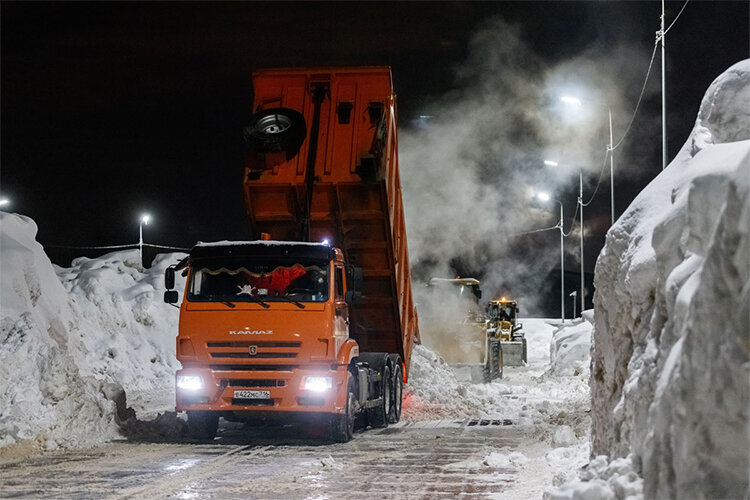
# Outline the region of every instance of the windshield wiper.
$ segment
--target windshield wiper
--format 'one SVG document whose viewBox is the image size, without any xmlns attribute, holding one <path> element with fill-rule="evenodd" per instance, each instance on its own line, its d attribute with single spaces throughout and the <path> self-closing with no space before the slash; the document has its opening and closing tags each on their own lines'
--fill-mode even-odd
<svg viewBox="0 0 750 500">
<path fill-rule="evenodd" d="M 281 295 L 274 298 L 279 298 L 283 300 L 291 303 L 297 306 L 298 308 L 303 309 L 305 308 L 305 305 L 295 300 L 283 295 Z"/>
<path fill-rule="evenodd" d="M 218 302 L 224 304 L 231 308 L 235 308 L 236 306 L 234 303 L 227 300 L 219 297 L 217 296 L 210 295 L 205 298 L 209 300 L 207 301 Z"/>
<path fill-rule="evenodd" d="M 250 297 L 246 301 L 251 302 L 257 303 L 260 305 L 264 308 L 269 308 L 270 306 L 264 301 L 260 298 Z"/>
</svg>

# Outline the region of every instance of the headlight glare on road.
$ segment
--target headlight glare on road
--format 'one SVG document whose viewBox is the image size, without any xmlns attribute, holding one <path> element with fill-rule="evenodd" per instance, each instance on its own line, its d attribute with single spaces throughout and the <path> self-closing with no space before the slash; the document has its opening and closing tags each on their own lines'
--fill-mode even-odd
<svg viewBox="0 0 750 500">
<path fill-rule="evenodd" d="M 332 377 L 310 376 L 312 377 L 306 377 L 304 387 L 306 390 L 310 390 L 316 392 L 323 392 L 332 388 Z"/>
<path fill-rule="evenodd" d="M 196 375 L 177 375 L 177 388 L 190 391 L 196 391 L 202 388 L 203 386 L 202 380 L 200 376 Z"/>
</svg>

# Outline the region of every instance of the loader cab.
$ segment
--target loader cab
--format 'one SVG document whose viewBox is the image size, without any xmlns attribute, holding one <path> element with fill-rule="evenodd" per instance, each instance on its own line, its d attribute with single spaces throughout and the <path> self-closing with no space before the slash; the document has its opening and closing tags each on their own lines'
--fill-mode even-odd
<svg viewBox="0 0 750 500">
<path fill-rule="evenodd" d="M 487 318 L 493 321 L 507 321 L 516 324 L 518 309 L 516 301 L 501 299 L 499 300 L 495 300 L 490 302 L 487 307 Z"/>
</svg>

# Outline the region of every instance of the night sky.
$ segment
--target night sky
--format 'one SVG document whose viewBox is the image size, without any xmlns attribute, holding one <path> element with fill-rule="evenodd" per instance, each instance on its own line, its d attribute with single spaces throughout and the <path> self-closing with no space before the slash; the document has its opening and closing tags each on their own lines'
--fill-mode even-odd
<svg viewBox="0 0 750 500">
<path fill-rule="evenodd" d="M 38 238 L 54 262 L 67 266 L 71 258 L 88 252 L 53 247 L 137 243 L 139 214 L 149 211 L 154 221 L 145 231 L 146 242 L 190 248 L 197 240 L 250 239 L 242 195 L 242 129 L 251 113 L 251 73 L 259 68 L 336 65 L 391 65 L 399 101 L 399 124 L 404 130 L 427 104 L 455 87 L 454 67 L 466 60 L 470 36 L 494 16 L 522 26 L 523 39 L 546 61 L 555 62 L 574 56 L 592 44 L 629 41 L 650 54 L 659 20 L 660 2 L 508 2 L 226 3 L 56 3 L 3 1 L 0 5 L 2 25 L 0 194 L 13 200 L 9 210 L 32 217 L 39 226 Z M 669 157 L 673 157 L 688 136 L 705 89 L 719 73 L 749 55 L 749 2 L 691 1 L 668 37 Z M 622 211 L 649 179 L 633 179 L 618 194 L 618 205 Z M 667 2 L 669 23 L 684 2 Z M 660 79 L 658 55 L 651 78 Z M 660 101 L 652 99 L 644 105 L 658 110 Z M 660 166 L 661 152 L 657 151 L 652 164 Z M 601 246 L 601 235 L 592 244 Z"/>
</svg>

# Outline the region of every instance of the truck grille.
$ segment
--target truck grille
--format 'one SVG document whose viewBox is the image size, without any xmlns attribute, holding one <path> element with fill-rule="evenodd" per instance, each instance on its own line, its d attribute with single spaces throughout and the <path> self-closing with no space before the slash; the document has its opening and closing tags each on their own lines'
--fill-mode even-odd
<svg viewBox="0 0 750 500">
<path fill-rule="evenodd" d="M 301 342 L 284 342 L 262 341 L 253 342 L 251 341 L 234 341 L 230 342 L 207 342 L 207 348 L 247 348 L 252 345 L 254 345 L 260 348 L 298 348 L 301 346 Z"/>
<path fill-rule="evenodd" d="M 297 357 L 297 353 L 284 353 L 262 352 L 252 355 L 247 352 L 210 352 L 210 356 L 214 358 L 293 358 Z"/>
<path fill-rule="evenodd" d="M 229 341 L 227 342 L 207 342 L 208 351 L 211 358 L 240 359 L 255 359 L 274 360 L 272 359 L 286 360 L 297 357 L 301 346 L 301 342 L 295 341 Z M 251 347 L 255 353 L 250 353 Z"/>
<path fill-rule="evenodd" d="M 248 399 L 232 398 L 232 405 L 247 406 L 274 406 L 274 399 Z"/>
<path fill-rule="evenodd" d="M 210 369 L 216 371 L 285 371 L 290 372 L 298 366 L 296 365 L 254 364 L 214 364 L 210 365 Z"/>
<path fill-rule="evenodd" d="M 285 387 L 285 380 L 265 379 L 229 379 L 227 384 L 231 387 L 246 387 L 250 388 L 269 387 Z"/>
</svg>

